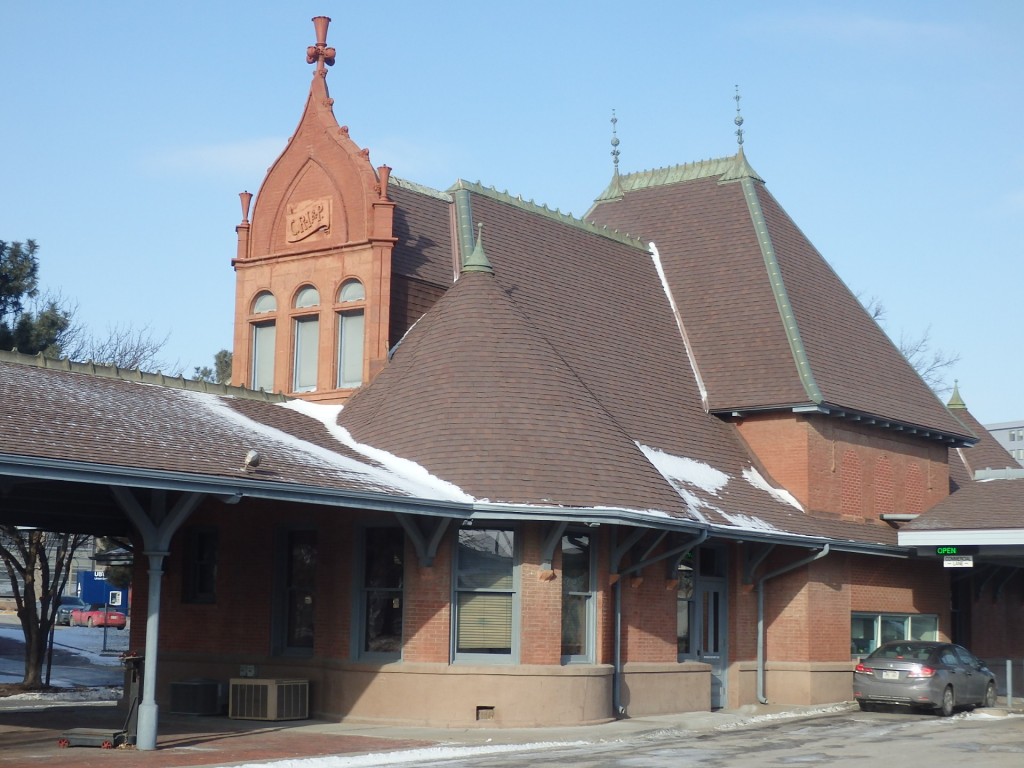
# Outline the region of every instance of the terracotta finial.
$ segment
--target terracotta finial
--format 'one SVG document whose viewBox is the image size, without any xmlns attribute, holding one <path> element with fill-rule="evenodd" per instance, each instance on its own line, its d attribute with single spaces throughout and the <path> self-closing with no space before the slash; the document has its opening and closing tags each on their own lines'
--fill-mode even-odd
<svg viewBox="0 0 1024 768">
<path fill-rule="evenodd" d="M 331 18 L 324 16 L 317 16 L 312 19 L 314 24 L 317 41 L 315 45 L 307 47 L 307 63 L 317 63 L 317 72 L 325 73 L 325 66 L 333 66 L 335 62 L 336 48 L 326 46 L 326 37 Z"/>
<path fill-rule="evenodd" d="M 239 193 L 242 209 L 242 224 L 244 225 L 249 223 L 249 218 L 248 220 L 250 206 L 253 195 L 249 191 L 244 191 Z"/>
<path fill-rule="evenodd" d="M 381 200 L 385 201 L 389 200 L 388 195 L 388 186 L 391 169 L 388 165 L 383 165 L 378 168 L 380 191 L 380 196 Z"/>
</svg>

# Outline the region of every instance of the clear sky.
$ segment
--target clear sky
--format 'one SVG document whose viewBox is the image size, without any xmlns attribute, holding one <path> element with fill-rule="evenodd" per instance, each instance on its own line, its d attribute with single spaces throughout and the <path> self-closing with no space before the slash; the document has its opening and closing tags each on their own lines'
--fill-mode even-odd
<svg viewBox="0 0 1024 768">
<path fill-rule="evenodd" d="M 43 287 L 79 303 L 78 316 L 97 336 L 126 323 L 169 338 L 162 358 L 189 373 L 232 344 L 235 229 L 241 218 L 239 191 L 255 191 L 298 123 L 312 73 L 304 49 L 315 41 L 311 16 L 333 17 L 328 43 L 339 51 L 328 78 L 336 116 L 376 164 L 390 164 L 396 175 L 443 190 L 463 177 L 581 216 L 611 178 L 609 116 L 617 110 L 622 173 L 734 154 L 734 86 L 740 85 L 747 156 L 770 190 L 852 290 L 885 305 L 889 335 L 930 333 L 935 346 L 962 356 L 951 375 L 974 415 L 987 424 L 1024 418 L 1024 360 L 1019 322 L 1024 321 L 1024 151 L 1018 138 L 1024 125 L 1024 3 L 1013 0 L 849 2 L 534 1 L 499 2 L 178 1 L 171 3 L 0 3 L 0 69 L 5 117 L 0 123 L 0 239 L 39 241 Z"/>
</svg>

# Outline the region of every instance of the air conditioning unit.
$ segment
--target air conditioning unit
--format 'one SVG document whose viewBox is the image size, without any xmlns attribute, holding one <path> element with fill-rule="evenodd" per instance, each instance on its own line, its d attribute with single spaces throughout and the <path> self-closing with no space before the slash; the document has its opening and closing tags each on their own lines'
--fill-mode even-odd
<svg viewBox="0 0 1024 768">
<path fill-rule="evenodd" d="M 296 679 L 230 678 L 228 718 L 237 719 L 266 720 L 308 719 L 308 701 L 309 681 Z"/>
<path fill-rule="evenodd" d="M 171 696 L 170 713 L 192 715 L 220 715 L 224 712 L 220 692 L 220 685 L 216 680 L 202 679 L 192 679 L 170 683 L 170 692 Z"/>
</svg>

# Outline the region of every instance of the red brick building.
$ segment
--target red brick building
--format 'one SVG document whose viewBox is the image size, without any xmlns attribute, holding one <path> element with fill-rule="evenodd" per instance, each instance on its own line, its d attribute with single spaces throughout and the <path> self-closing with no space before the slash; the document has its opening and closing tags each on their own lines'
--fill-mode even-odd
<svg viewBox="0 0 1024 768">
<path fill-rule="evenodd" d="M 156 706 L 173 706 L 174 683 L 189 680 L 308 680 L 310 711 L 320 716 L 431 725 L 550 725 L 763 702 L 814 703 L 850 699 L 851 661 L 888 638 L 946 638 L 969 630 L 950 614 L 951 583 L 940 562 L 899 544 L 897 527 L 945 499 L 956 477 L 980 434 L 939 402 L 783 210 L 743 155 L 621 176 L 617 173 L 582 221 L 463 180 L 444 191 L 428 189 L 377 166 L 335 117 L 325 78 L 334 55 L 322 17 L 306 57 L 315 70 L 299 126 L 253 197 L 243 192 L 238 238 L 233 387 L 96 376 L 80 367 L 0 361 L 0 392 L 24 403 L 0 451 L 29 457 L 48 493 L 75 500 L 81 521 L 107 532 L 133 532 L 140 544 L 132 641 L 158 656 L 142 714 L 155 725 Z M 85 431 L 42 392 L 60 392 L 90 417 Z M 41 443 L 30 427 L 45 418 L 63 439 Z M 1022 584 L 1014 571 L 997 599 L 1020 601 Z M 1009 635 L 991 642 L 994 655 L 1022 652 Z M 974 598 L 976 616 L 991 610 Z"/>
</svg>

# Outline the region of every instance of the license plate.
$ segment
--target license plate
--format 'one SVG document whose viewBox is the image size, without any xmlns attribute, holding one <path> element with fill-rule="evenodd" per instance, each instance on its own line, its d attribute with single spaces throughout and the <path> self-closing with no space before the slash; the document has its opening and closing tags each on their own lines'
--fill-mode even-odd
<svg viewBox="0 0 1024 768">
<path fill-rule="evenodd" d="M 881 676 L 882 680 L 899 680 L 899 671 L 882 671 Z"/>
</svg>

